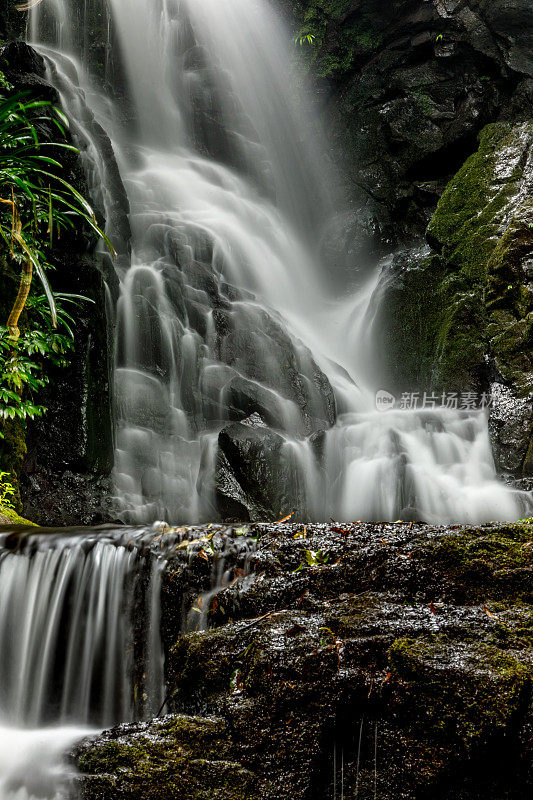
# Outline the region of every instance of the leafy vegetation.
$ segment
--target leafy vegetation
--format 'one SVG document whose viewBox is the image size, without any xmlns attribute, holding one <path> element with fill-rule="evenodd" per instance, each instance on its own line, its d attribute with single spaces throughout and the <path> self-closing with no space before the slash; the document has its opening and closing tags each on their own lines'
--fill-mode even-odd
<svg viewBox="0 0 533 800">
<path fill-rule="evenodd" d="M 0 506 L 14 509 L 12 498 L 16 493 L 16 488 L 5 478 L 9 478 L 9 473 L 0 470 Z"/>
<path fill-rule="evenodd" d="M 33 418 L 42 415 L 46 409 L 34 400 L 38 392 L 49 380 L 47 370 L 50 366 L 66 366 L 73 345 L 75 320 L 68 311 L 85 299 L 80 295 L 54 294 L 49 281 L 56 241 L 67 231 L 85 226 L 111 246 L 97 224 L 92 208 L 77 189 L 63 177 L 64 169 L 59 157 L 63 151 L 78 151 L 67 139 L 67 121 L 63 114 L 48 101 L 34 99 L 28 91 L 13 93 L 12 88 L 3 78 L 0 91 L 0 240 L 2 247 L 2 266 L 16 288 L 8 306 L 9 310 L 5 324 L 0 325 L 0 420 Z M 38 278 L 40 290 L 35 289 L 34 276 Z"/>
</svg>

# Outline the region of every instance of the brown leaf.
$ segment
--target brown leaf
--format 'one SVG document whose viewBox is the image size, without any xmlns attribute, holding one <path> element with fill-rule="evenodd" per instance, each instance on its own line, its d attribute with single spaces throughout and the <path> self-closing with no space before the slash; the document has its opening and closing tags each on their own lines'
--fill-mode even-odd
<svg viewBox="0 0 533 800">
<path fill-rule="evenodd" d="M 489 617 L 499 621 L 499 617 L 497 615 L 490 611 L 486 605 L 484 605 L 484 610 L 487 616 L 489 616 Z"/>
<path fill-rule="evenodd" d="M 276 524 L 282 523 L 290 519 L 294 514 L 294 512 L 291 512 L 290 514 L 278 520 Z"/>
<path fill-rule="evenodd" d="M 291 628 L 286 631 L 285 630 L 285 635 L 293 637 L 296 636 L 304 631 L 305 631 L 305 627 L 299 624 L 300 623 L 295 623 Z"/>
</svg>

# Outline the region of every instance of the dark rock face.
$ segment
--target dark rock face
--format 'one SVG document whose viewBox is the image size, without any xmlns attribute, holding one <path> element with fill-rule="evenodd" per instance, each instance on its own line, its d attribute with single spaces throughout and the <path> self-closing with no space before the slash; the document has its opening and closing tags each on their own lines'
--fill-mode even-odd
<svg viewBox="0 0 533 800">
<path fill-rule="evenodd" d="M 40 524 L 96 524 L 109 519 L 108 501 L 109 485 L 105 478 L 112 466 L 109 371 L 104 282 L 97 262 L 88 252 L 88 247 L 93 243 L 87 231 L 79 230 L 63 237 L 54 247 L 53 258 L 55 269 L 51 277 L 53 291 L 83 295 L 89 299 L 76 309 L 75 349 L 68 369 L 50 369 L 51 385 L 40 395 L 40 401 L 50 409 L 43 419 L 29 424 L 26 434 L 22 431 L 11 435 L 6 447 L 17 456 L 17 463 L 13 465 L 20 477 L 22 499 L 26 515 Z M 44 60 L 24 42 L 13 42 L 3 48 L 0 55 L 0 67 L 10 82 L 19 90 L 30 89 L 36 96 L 59 104 L 57 93 L 46 81 Z M 86 193 L 85 177 L 76 153 L 61 152 L 59 158 L 64 167 L 64 178 Z"/>
<path fill-rule="evenodd" d="M 533 445 L 533 287 L 530 263 L 533 257 L 533 230 L 531 226 L 533 174 L 533 122 L 514 124 L 502 123 L 486 126 L 480 137 L 479 148 L 467 161 L 445 189 L 427 231 L 427 239 L 434 249 L 412 249 L 397 256 L 385 271 L 377 297 L 379 308 L 374 326 L 377 359 L 384 367 L 384 381 L 398 392 L 416 389 L 486 392 L 495 396 L 491 418 L 495 456 L 501 471 L 519 478 L 531 475 L 531 449 Z"/>
<path fill-rule="evenodd" d="M 315 800 L 332 797 L 396 800 L 523 800 L 533 789 L 531 604 L 533 600 L 532 526 L 525 524 L 443 529 L 417 524 L 255 525 L 217 531 L 229 541 L 256 540 L 252 576 L 244 577 L 237 560 L 229 558 L 235 572 L 228 585 L 208 600 L 207 615 L 211 630 L 180 635 L 179 613 L 188 581 L 200 592 L 208 588 L 209 564 L 199 555 L 213 528 L 189 529 L 190 553 L 170 555 L 163 581 L 163 619 L 167 656 L 168 706 L 175 714 L 144 724 L 122 726 L 80 745 L 73 756 L 81 772 L 79 786 L 82 798 L 199 798 L 216 797 Z"/>
<path fill-rule="evenodd" d="M 295 474 L 291 468 L 290 453 L 284 449 L 284 438 L 266 427 L 256 413 L 242 422 L 226 426 L 220 433 L 218 439 L 219 448 L 216 481 L 219 507 L 225 519 L 247 520 L 279 518 L 287 508 L 300 509 L 305 499 L 299 497 Z M 272 505 L 272 498 L 277 505 Z"/>
<path fill-rule="evenodd" d="M 17 4 L 7 0 L 0 0 L 0 41 L 23 38 L 26 24 L 26 14 L 22 13 L 16 8 Z"/>
<path fill-rule="evenodd" d="M 374 217 L 377 236 L 392 241 L 423 233 L 444 183 L 476 147 L 476 136 L 486 123 L 500 119 L 525 120 L 533 115 L 533 10 L 528 0 L 469 0 L 465 2 L 443 0 L 347 0 L 329 3 L 324 0 L 284 0 L 283 5 L 292 13 L 300 33 L 314 36 L 312 44 L 301 44 L 302 66 L 314 83 L 332 95 L 329 105 L 333 119 L 334 146 L 346 154 L 348 192 Z"/>
<path fill-rule="evenodd" d="M 148 800 L 164 797 L 205 798 L 216 797 L 222 800 L 236 800 L 254 795 L 256 781 L 254 775 L 233 760 L 233 748 L 226 723 L 220 718 L 201 718 L 174 716 L 155 721 L 149 727 L 141 724 L 120 726 L 102 735 L 96 750 L 90 741 L 80 745 L 73 755 L 83 770 L 89 773 L 106 761 L 106 774 L 94 775 L 82 781 L 79 797 L 89 800 L 106 800 L 118 790 L 120 798 L 144 798 Z M 119 790 L 115 774 L 115 770 L 121 774 Z"/>
</svg>

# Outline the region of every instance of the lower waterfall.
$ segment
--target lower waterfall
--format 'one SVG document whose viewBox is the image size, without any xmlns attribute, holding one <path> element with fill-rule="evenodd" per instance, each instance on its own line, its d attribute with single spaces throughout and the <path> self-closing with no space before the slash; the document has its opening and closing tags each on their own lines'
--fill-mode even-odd
<svg viewBox="0 0 533 800">
<path fill-rule="evenodd" d="M 0 800 L 25 800 L 44 797 L 64 797 L 71 776 L 62 763 L 63 752 L 82 736 L 119 722 L 154 716 L 160 708 L 164 697 L 162 650 L 159 640 L 159 576 L 162 562 L 143 544 L 146 537 L 153 538 L 153 530 L 101 528 L 90 530 L 0 533 Z M 144 620 L 147 642 L 143 642 L 134 626 Z"/>
</svg>

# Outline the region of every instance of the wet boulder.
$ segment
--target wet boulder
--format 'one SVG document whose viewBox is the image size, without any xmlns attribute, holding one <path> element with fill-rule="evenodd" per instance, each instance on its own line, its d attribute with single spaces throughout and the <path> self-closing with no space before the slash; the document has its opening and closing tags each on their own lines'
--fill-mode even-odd
<svg viewBox="0 0 533 800">
<path fill-rule="evenodd" d="M 275 519 L 293 511 L 300 503 L 295 473 L 292 467 L 290 452 L 281 435 L 269 429 L 256 413 L 240 423 L 233 423 L 223 428 L 218 437 L 219 452 L 217 457 L 216 478 L 217 503 L 223 517 L 237 519 Z"/>
<path fill-rule="evenodd" d="M 327 524 L 253 523 L 216 530 L 228 540 L 256 542 L 249 554 L 251 574 L 240 572 L 210 597 L 206 610 L 208 630 L 180 633 L 174 578 L 177 566 L 173 555 L 163 578 L 163 627 L 170 623 L 175 635 L 166 639 L 167 708 L 172 714 L 152 722 L 121 726 L 82 743 L 74 752 L 81 798 L 157 798 L 163 800 L 216 797 L 312 800 L 337 797 L 390 800 L 503 800 L 521 800 L 533 790 L 532 624 L 533 577 L 532 524 L 439 527 L 420 524 Z M 188 570 L 196 586 L 200 561 L 207 576 L 213 563 L 194 557 L 195 542 L 210 535 L 212 527 L 188 529 L 192 559 L 183 555 L 180 580 L 186 586 Z"/>
<path fill-rule="evenodd" d="M 76 749 L 73 756 L 84 776 L 80 782 L 79 800 L 109 800 L 116 797 L 132 800 L 162 800 L 166 798 L 189 800 L 207 800 L 215 795 L 222 800 L 240 800 L 245 797 L 252 797 L 255 784 L 254 775 L 233 760 L 232 748 L 227 725 L 222 719 L 179 716 L 169 716 L 152 722 L 118 726 L 95 740 L 85 740 Z"/>
</svg>

